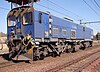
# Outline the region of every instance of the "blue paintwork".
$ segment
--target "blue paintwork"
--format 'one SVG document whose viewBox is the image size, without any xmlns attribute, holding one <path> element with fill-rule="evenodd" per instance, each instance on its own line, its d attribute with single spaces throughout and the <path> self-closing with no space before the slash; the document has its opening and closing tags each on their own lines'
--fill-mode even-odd
<svg viewBox="0 0 100 72">
<path fill-rule="evenodd" d="M 49 21 L 48 17 L 49 19 L 49 15 L 45 13 L 42 13 L 42 23 L 39 23 L 39 11 L 36 11 L 35 9 L 34 14 L 34 33 L 35 31 L 34 35 L 35 33 L 35 38 L 49 38 L 49 35 L 45 37 L 45 31 L 48 32 L 49 32 Z"/>
<path fill-rule="evenodd" d="M 32 38 L 33 36 L 33 24 L 28 24 L 30 25 L 22 25 L 22 26 L 21 30 L 23 35 L 26 36 L 27 34 L 31 34 Z"/>
<path fill-rule="evenodd" d="M 93 36 L 91 32 L 93 30 L 89 28 L 86 28 L 85 34 L 84 37 L 86 39 L 91 39 L 91 36 Z"/>
<path fill-rule="evenodd" d="M 70 39 L 71 37 L 71 30 L 75 30 L 76 32 L 76 39 L 91 39 L 92 34 L 91 33 L 92 29 L 86 27 L 86 31 L 84 33 L 83 28 L 83 26 L 78 24 L 76 24 L 72 22 L 70 22 L 66 20 L 53 16 L 52 15 L 53 23 L 52 21 L 52 26 L 53 28 L 57 28 L 60 29 L 59 32 L 59 35 L 57 36 L 53 35 L 53 37 L 59 38 L 63 38 Z M 63 36 L 61 31 L 60 31 L 62 29 L 66 29 L 67 31 L 67 35 L 65 36 Z"/>
<path fill-rule="evenodd" d="M 39 11 L 36 11 L 35 9 L 34 14 L 34 38 L 44 38 L 44 27 L 42 22 L 40 25 L 39 20 Z"/>
<path fill-rule="evenodd" d="M 71 37 L 71 30 L 75 30 L 76 32 L 76 39 L 91 39 L 92 34 L 91 33 L 92 29 L 86 27 L 86 31 L 84 33 L 83 28 L 84 27 L 78 24 L 76 24 L 72 22 L 70 22 L 66 20 L 53 16 L 51 16 L 53 20 L 52 25 L 51 23 L 52 27 L 52 30 L 54 28 L 58 28 L 59 30 L 59 34 L 57 35 L 53 35 L 53 33 L 51 37 L 54 38 L 63 38 L 70 39 Z M 42 23 L 39 23 L 39 13 L 41 13 L 37 10 L 34 10 L 33 13 L 33 20 L 34 22 L 32 24 L 24 25 L 20 22 L 21 23 L 17 23 L 17 25 L 20 29 L 21 27 L 21 31 L 24 36 L 31 33 L 31 36 L 34 38 L 50 38 L 49 29 L 49 15 L 43 12 L 42 13 Z M 14 28 L 15 31 L 15 27 L 8 27 L 8 32 L 7 30 L 8 36 L 9 37 L 10 36 L 11 28 Z M 63 36 L 62 33 L 62 29 L 66 30 L 67 31 L 66 36 Z M 45 32 L 48 32 L 48 36 L 45 36 Z"/>
</svg>

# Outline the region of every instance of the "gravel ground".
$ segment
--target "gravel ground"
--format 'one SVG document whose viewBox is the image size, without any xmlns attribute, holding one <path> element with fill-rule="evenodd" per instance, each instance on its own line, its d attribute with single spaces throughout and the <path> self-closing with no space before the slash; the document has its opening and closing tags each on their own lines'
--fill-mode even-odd
<svg viewBox="0 0 100 72">
<path fill-rule="evenodd" d="M 84 50 L 81 50 L 75 53 L 65 53 L 63 54 L 59 57 L 54 58 L 52 57 L 48 57 L 43 60 L 39 61 L 30 61 L 30 63 L 21 62 L 17 63 L 14 65 L 6 67 L 0 69 L 0 72 L 44 72 L 57 66 L 58 66 L 63 63 L 71 61 L 73 59 L 77 59 L 77 58 L 87 54 L 95 51 L 100 50 L 100 47 L 98 46 L 94 48 L 89 48 L 83 51 Z"/>
<path fill-rule="evenodd" d="M 0 63 L 7 62 L 9 61 L 5 60 L 1 55 L 0 58 Z"/>
<path fill-rule="evenodd" d="M 100 72 L 100 58 L 98 59 L 94 62 L 84 69 L 83 70 L 82 72 Z"/>
<path fill-rule="evenodd" d="M 90 56 L 86 58 L 83 59 L 73 64 L 68 66 L 68 67 L 63 68 L 63 69 L 59 70 L 58 72 L 79 72 L 79 70 L 83 70 L 83 68 L 87 68 L 87 67 L 89 64 L 92 63 L 92 61 L 94 61 L 96 59 L 100 57 L 100 52 L 97 53 Z M 88 72 L 88 71 L 83 71 L 83 72 Z M 82 68 L 82 67 L 84 67 Z"/>
</svg>

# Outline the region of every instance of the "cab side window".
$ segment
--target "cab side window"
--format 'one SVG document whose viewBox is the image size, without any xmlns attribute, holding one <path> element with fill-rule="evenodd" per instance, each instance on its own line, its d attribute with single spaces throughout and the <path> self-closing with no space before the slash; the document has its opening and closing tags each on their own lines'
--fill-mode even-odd
<svg viewBox="0 0 100 72">
<path fill-rule="evenodd" d="M 83 27 L 83 31 L 86 31 L 86 29 L 87 28 Z"/>
<path fill-rule="evenodd" d="M 32 12 L 27 12 L 29 13 L 25 13 L 23 16 L 23 23 L 24 25 L 28 24 L 32 24 L 33 19 L 32 21 L 33 17 L 32 19 Z"/>
<path fill-rule="evenodd" d="M 15 26 L 16 24 L 16 17 L 15 16 L 11 16 L 9 17 L 8 18 L 8 26 Z"/>
<path fill-rule="evenodd" d="M 39 19 L 38 17 L 39 20 L 40 25 L 42 22 L 42 14 L 43 13 L 39 12 Z"/>
</svg>

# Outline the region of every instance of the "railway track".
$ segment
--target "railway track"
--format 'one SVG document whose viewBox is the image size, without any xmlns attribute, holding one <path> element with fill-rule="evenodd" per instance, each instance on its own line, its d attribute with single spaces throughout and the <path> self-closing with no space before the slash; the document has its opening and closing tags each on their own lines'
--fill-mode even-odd
<svg viewBox="0 0 100 72">
<path fill-rule="evenodd" d="M 100 58 L 100 52 L 98 53 L 97 53 L 88 57 L 84 59 L 79 61 L 79 62 L 72 64 L 74 65 L 70 65 L 70 66 L 65 68 L 66 71 L 71 72 L 82 72 L 82 70 L 89 66 L 89 65 L 95 61 L 99 58 Z M 62 72 L 62 70 L 61 70 L 58 72 Z"/>
<path fill-rule="evenodd" d="M 100 51 L 95 51 L 95 52 L 87 54 L 86 56 L 83 56 L 79 58 L 78 57 L 76 61 L 76 59 L 69 62 L 65 62 L 65 63 L 59 66 L 58 66 L 55 68 L 47 70 L 46 72 L 56 72 L 65 68 L 71 65 L 73 65 L 73 64 L 78 62 L 86 58 L 91 56 L 92 55 L 93 55 L 98 52 L 100 52 Z M 15 65 L 17 64 L 11 61 L 7 61 L 9 62 L 4 62 L 0 63 L 0 69 L 4 69 L 3 68 Z M 78 67 L 77 71 L 79 71 L 83 69 L 86 65 L 85 65 L 81 67 L 84 67 L 79 69 Z M 93 47 L 97 46 L 99 45 L 96 45 Z M 92 62 L 95 61 L 94 59 Z"/>
<path fill-rule="evenodd" d="M 83 72 L 98 72 L 96 71 L 100 72 L 100 58 L 98 59 L 85 68 L 81 71 Z"/>
<path fill-rule="evenodd" d="M 82 56 L 69 62 L 65 62 L 65 63 L 59 65 L 59 66 L 56 66 L 55 68 L 53 68 L 46 71 L 46 72 L 81 72 L 83 69 L 99 58 L 100 58 L 100 50 L 99 51 L 95 51 L 96 52 L 90 53 L 83 56 Z M 86 61 L 86 59 L 90 61 L 85 62 Z M 88 58 L 92 57 L 90 60 Z M 77 65 L 78 67 L 76 67 Z M 93 57 L 92 57 L 93 56 Z M 81 63 L 81 64 L 80 63 Z M 65 71 L 64 71 L 65 70 Z"/>
</svg>

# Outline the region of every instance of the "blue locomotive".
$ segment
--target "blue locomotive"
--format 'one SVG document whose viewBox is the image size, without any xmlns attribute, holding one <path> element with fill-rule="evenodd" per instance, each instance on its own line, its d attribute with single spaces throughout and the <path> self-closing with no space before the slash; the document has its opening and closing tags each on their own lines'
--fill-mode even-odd
<svg viewBox="0 0 100 72">
<path fill-rule="evenodd" d="M 7 34 L 9 50 L 10 54 L 9 56 L 12 58 L 13 58 L 22 54 L 26 54 L 24 55 L 26 56 L 33 59 L 42 59 L 46 56 L 50 55 L 55 56 L 59 55 L 64 52 L 74 52 L 75 50 L 75 46 L 78 45 L 79 45 L 80 49 L 85 49 L 86 47 L 90 47 L 92 46 L 93 30 L 84 26 L 77 24 L 74 23 L 68 20 L 59 18 L 50 14 L 50 12 L 43 11 L 36 9 L 31 6 L 23 6 L 15 8 L 14 8 L 8 13 L 7 20 Z"/>
</svg>

